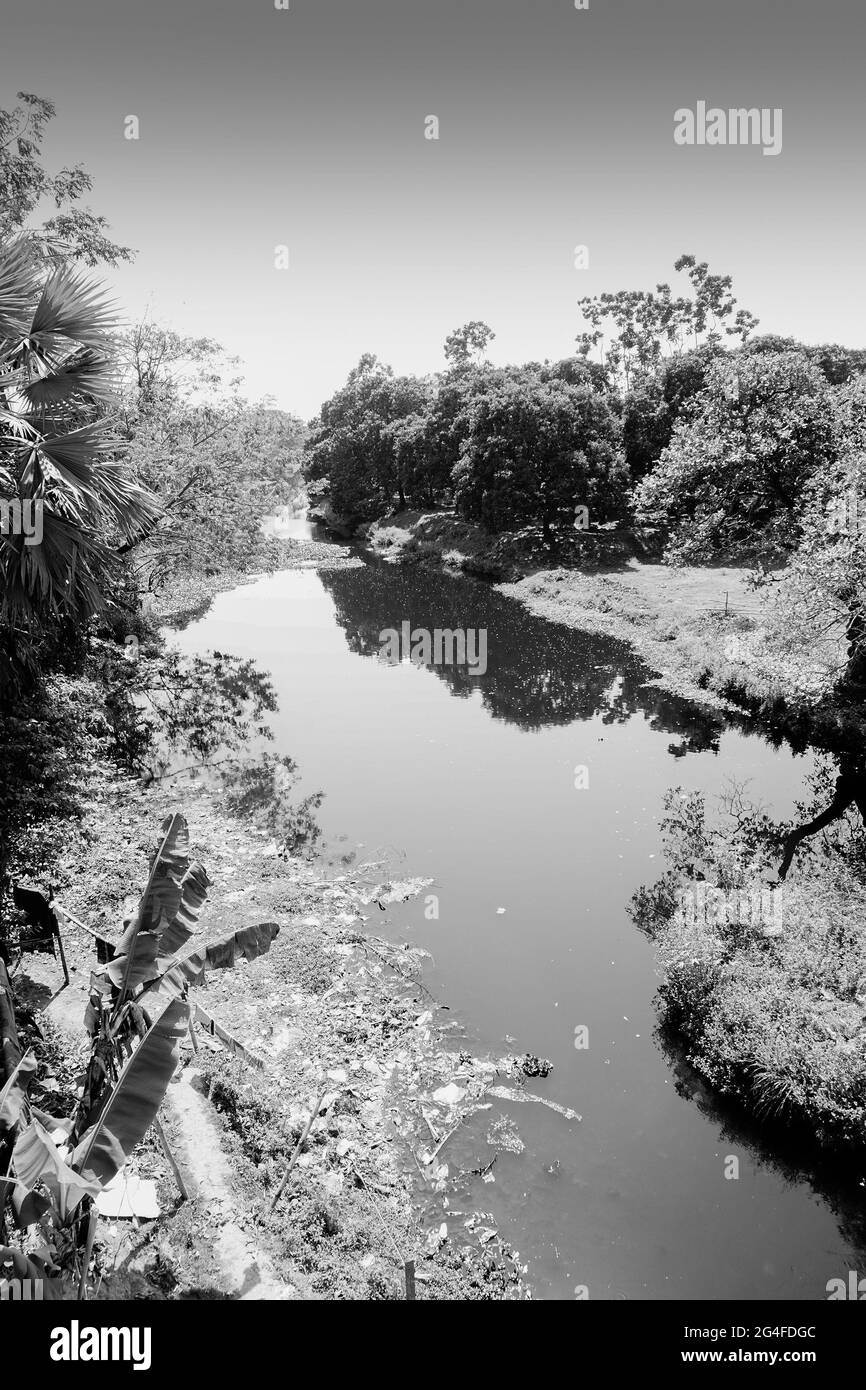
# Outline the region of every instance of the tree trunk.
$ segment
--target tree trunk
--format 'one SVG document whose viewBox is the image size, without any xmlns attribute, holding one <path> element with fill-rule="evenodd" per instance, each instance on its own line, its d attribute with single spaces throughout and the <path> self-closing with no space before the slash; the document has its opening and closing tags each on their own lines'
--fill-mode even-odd
<svg viewBox="0 0 866 1390">
<path fill-rule="evenodd" d="M 849 687 L 862 686 L 866 687 L 866 613 L 859 595 L 848 599 L 848 611 L 849 615 L 846 631 L 848 647 L 848 662 L 842 684 Z"/>
</svg>

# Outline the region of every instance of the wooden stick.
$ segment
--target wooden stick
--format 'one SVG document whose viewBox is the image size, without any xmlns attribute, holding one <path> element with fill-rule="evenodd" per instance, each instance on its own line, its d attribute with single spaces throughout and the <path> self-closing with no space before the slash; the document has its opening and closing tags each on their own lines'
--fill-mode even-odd
<svg viewBox="0 0 866 1390">
<path fill-rule="evenodd" d="M 95 1205 L 92 1205 L 90 1211 L 82 1265 L 77 1294 L 79 1300 L 86 1301 L 86 1278 L 94 1244 L 98 1221 L 98 1211 Z"/>
<path fill-rule="evenodd" d="M 464 1120 L 462 1116 L 453 1127 L 444 1136 L 433 1151 L 429 1161 L 431 1165 L 447 1142 L 452 1136 L 461 1126 Z"/>
<path fill-rule="evenodd" d="M 57 922 L 56 936 L 58 944 L 61 962 L 64 973 L 66 987 L 70 986 L 70 977 L 59 926 Z"/>
<path fill-rule="evenodd" d="M 313 1123 L 318 1113 L 327 1090 L 327 1084 L 322 1089 L 316 1101 L 315 1105 L 289 1162 L 287 1169 L 269 1208 L 269 1215 L 273 1213 L 284 1190 L 297 1159 L 308 1136 Z"/>
<path fill-rule="evenodd" d="M 160 1141 L 166 1157 L 171 1167 L 183 1200 L 189 1200 L 189 1195 L 177 1163 L 172 1153 L 168 1140 L 158 1115 L 153 1122 L 154 1129 Z"/>
<path fill-rule="evenodd" d="M 74 917 L 71 912 L 67 912 L 67 909 L 61 908 L 60 903 L 53 901 L 50 906 L 56 912 L 62 912 L 67 922 L 71 922 L 73 927 L 81 927 L 81 931 L 87 931 L 98 941 L 104 941 L 108 945 L 114 945 L 114 942 L 109 940 L 101 931 L 97 931 L 95 927 L 90 927 L 84 922 L 79 922 L 78 917 Z"/>
<path fill-rule="evenodd" d="M 406 1297 L 407 1301 L 414 1301 L 416 1297 L 415 1288 L 415 1264 L 414 1260 L 406 1260 L 404 1264 L 404 1269 L 406 1293 Z"/>
</svg>

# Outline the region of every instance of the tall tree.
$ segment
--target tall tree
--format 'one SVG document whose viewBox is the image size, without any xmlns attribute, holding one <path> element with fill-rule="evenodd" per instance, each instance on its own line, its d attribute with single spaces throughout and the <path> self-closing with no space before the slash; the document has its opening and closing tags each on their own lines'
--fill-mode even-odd
<svg viewBox="0 0 866 1390">
<path fill-rule="evenodd" d="M 447 336 L 444 346 L 444 354 L 450 366 L 460 371 L 473 364 L 478 365 L 483 359 L 488 344 L 495 338 L 495 334 L 484 321 L 470 321 Z"/>
<path fill-rule="evenodd" d="M 81 163 L 50 173 L 43 164 L 42 147 L 46 126 L 56 113 L 53 102 L 30 93 L 18 92 L 18 105 L 10 110 L 0 110 L 0 241 L 25 228 L 31 228 L 46 257 L 55 262 L 79 259 L 91 267 L 103 263 L 113 266 L 134 256 L 132 249 L 114 243 L 107 235 L 108 221 L 79 203 L 92 186 L 92 179 Z M 40 225 L 32 226 L 40 206 L 46 201 L 54 204 L 56 212 Z"/>
<path fill-rule="evenodd" d="M 0 245 L 0 489 L 7 512 L 0 541 L 0 621 L 18 629 L 67 612 L 85 617 L 102 608 L 113 567 L 112 545 L 138 535 L 157 512 L 155 501 L 131 481 L 123 467 L 112 457 L 115 444 L 103 407 L 112 399 L 114 387 L 113 337 L 117 325 L 99 289 L 79 271 L 64 265 L 45 275 L 44 262 L 32 238 L 23 236 Z"/>
<path fill-rule="evenodd" d="M 475 397 L 471 404 L 467 433 L 460 461 L 454 470 L 456 507 L 463 515 L 495 531 L 528 524 L 539 525 L 546 541 L 552 540 L 555 527 L 573 526 L 576 506 L 586 506 L 593 521 L 610 519 L 625 505 L 625 474 L 619 443 L 619 425 L 607 401 L 586 385 L 573 385 L 560 380 L 541 381 L 534 373 L 526 372 L 519 377 L 503 380 L 496 388 Z"/>
<path fill-rule="evenodd" d="M 709 366 L 705 389 L 694 398 L 691 409 L 676 428 L 654 471 L 640 483 L 634 499 L 639 518 L 668 531 L 667 558 L 680 564 L 755 558 L 771 560 L 788 554 L 797 541 L 799 500 L 813 473 L 834 456 L 836 434 L 831 390 L 821 372 L 801 353 L 761 353 L 718 358 Z"/>
</svg>

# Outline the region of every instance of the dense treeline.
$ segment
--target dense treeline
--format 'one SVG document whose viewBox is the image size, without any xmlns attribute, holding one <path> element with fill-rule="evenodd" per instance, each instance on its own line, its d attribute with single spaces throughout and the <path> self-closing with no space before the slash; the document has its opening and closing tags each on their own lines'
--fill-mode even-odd
<svg viewBox="0 0 866 1390">
<path fill-rule="evenodd" d="M 581 301 L 590 328 L 581 334 L 572 359 L 495 368 L 483 356 L 494 333 L 477 320 L 451 334 L 445 344 L 447 370 L 425 378 L 399 377 L 373 355 L 365 355 L 313 424 L 302 458 L 311 496 L 353 523 L 387 515 L 395 508 L 448 508 L 492 533 L 532 529 L 547 544 L 584 521 L 579 509 L 587 508 L 591 525 L 618 523 L 638 528 L 669 564 L 737 563 L 755 567 L 755 582 L 771 586 L 779 612 L 772 638 L 779 647 L 821 647 L 821 667 L 834 680 L 859 683 L 864 675 L 864 519 L 866 512 L 862 459 L 866 386 L 866 352 L 833 345 L 808 346 L 780 336 L 753 336 L 758 320 L 736 305 L 728 276 L 716 276 L 692 256 L 681 256 L 675 268 L 687 276 L 691 292 L 676 298 L 665 283 L 651 293 L 624 291 Z"/>
</svg>

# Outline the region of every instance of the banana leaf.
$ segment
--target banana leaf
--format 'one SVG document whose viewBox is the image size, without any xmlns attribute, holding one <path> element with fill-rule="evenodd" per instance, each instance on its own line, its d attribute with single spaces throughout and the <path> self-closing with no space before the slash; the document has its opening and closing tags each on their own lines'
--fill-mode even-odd
<svg viewBox="0 0 866 1390">
<path fill-rule="evenodd" d="M 185 872 L 181 885 L 181 900 L 173 920 L 164 924 L 161 920 L 158 936 L 161 957 L 173 957 L 193 934 L 211 882 L 203 865 L 196 861 Z"/>
<path fill-rule="evenodd" d="M 137 926 L 141 930 L 156 931 L 163 916 L 169 924 L 174 920 L 180 906 L 182 893 L 182 882 L 188 866 L 189 854 L 189 837 L 187 823 L 182 814 L 174 813 L 166 818 L 161 827 L 162 840 L 151 861 L 149 879 L 139 907 Z"/>
<path fill-rule="evenodd" d="M 126 982 L 126 988 L 133 993 L 140 986 L 158 977 L 159 971 L 156 964 L 159 947 L 159 939 L 155 932 L 138 930 L 133 923 L 125 932 L 118 945 L 114 959 L 106 967 L 106 975 L 118 989 Z"/>
<path fill-rule="evenodd" d="M 185 1001 L 178 1000 L 169 1004 L 157 1022 L 152 1025 L 123 1069 L 97 1120 L 85 1133 L 72 1154 L 72 1167 L 86 1178 L 105 1184 L 122 1168 L 134 1148 L 144 1136 L 156 1117 L 177 1064 L 180 1043 L 188 1028 L 189 1008 Z"/>
<path fill-rule="evenodd" d="M 42 1301 L 54 1301 L 63 1299 L 59 1282 L 48 1277 L 44 1262 L 35 1257 L 25 1256 L 21 1251 L 8 1247 L 0 1246 L 0 1278 L 7 1280 L 27 1280 L 32 1282 L 41 1281 Z"/>
<path fill-rule="evenodd" d="M 152 860 L 149 879 L 136 916 L 127 927 L 106 970 L 107 976 L 120 991 L 118 1007 L 129 990 L 133 992 L 158 976 L 166 960 L 174 956 L 192 935 L 210 884 L 206 871 L 200 863 L 188 864 L 189 838 L 187 824 L 183 816 L 177 813 L 163 821 L 161 843 Z"/>
<path fill-rule="evenodd" d="M 263 923 L 247 927 L 207 945 L 188 955 L 165 962 L 164 972 L 158 980 L 146 987 L 139 1001 L 148 1016 L 152 1018 L 159 1016 L 160 1011 L 171 1000 L 185 997 L 188 988 L 204 984 L 206 969 L 226 969 L 234 966 L 239 957 L 250 961 L 268 952 L 279 931 L 279 925 L 275 923 Z"/>
<path fill-rule="evenodd" d="M 21 1116 L 22 1109 L 27 1100 L 27 1090 L 37 1069 L 37 1062 L 32 1050 L 28 1050 L 20 1060 L 0 1093 L 0 1133 L 14 1129 Z"/>
<path fill-rule="evenodd" d="M 63 1160 L 49 1133 L 37 1120 L 31 1117 L 30 1123 L 18 1136 L 13 1151 L 13 1170 L 17 1179 L 32 1191 L 40 1182 L 49 1189 L 62 1222 L 66 1224 L 84 1195 L 96 1196 L 102 1184 L 82 1176 Z"/>
</svg>

